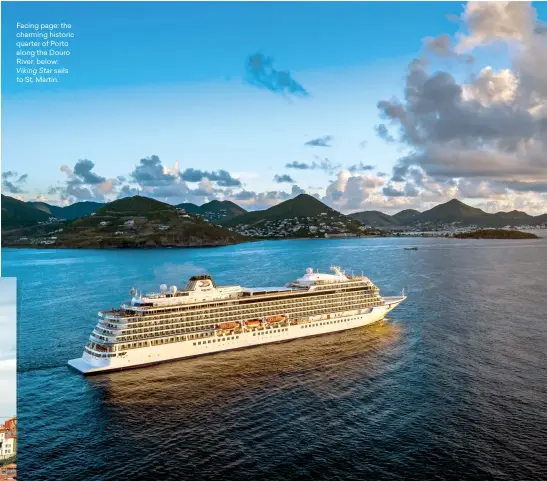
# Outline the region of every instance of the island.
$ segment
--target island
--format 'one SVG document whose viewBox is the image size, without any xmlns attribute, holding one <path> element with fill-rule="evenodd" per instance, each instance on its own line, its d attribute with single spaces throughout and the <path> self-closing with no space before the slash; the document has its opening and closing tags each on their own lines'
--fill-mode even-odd
<svg viewBox="0 0 547 481">
<path fill-rule="evenodd" d="M 481 229 L 472 231 L 454 234 L 453 238 L 461 238 L 484 239 L 539 239 L 540 237 L 532 233 L 525 232 L 513 229 L 509 230 L 507 229 Z"/>
<path fill-rule="evenodd" d="M 45 222 L 32 226 L 2 231 L 2 247 L 78 248 L 102 248 L 209 247 L 221 246 L 246 242 L 251 239 L 191 214 L 182 209 L 153 199 L 140 196 L 134 196 L 107 203 L 90 214 L 72 220 Z"/>
</svg>

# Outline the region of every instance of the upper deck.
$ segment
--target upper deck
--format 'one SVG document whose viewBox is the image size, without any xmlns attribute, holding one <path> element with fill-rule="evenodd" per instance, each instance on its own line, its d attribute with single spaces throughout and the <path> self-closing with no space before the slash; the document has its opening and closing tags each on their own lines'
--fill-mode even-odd
<svg viewBox="0 0 547 481">
<path fill-rule="evenodd" d="M 309 267 L 303 276 L 289 283 L 284 287 L 262 288 L 243 288 L 239 285 L 229 286 L 217 286 L 211 276 L 192 276 L 182 291 L 175 286 L 171 286 L 168 290 L 166 284 L 160 287 L 161 293 L 150 293 L 143 295 L 132 289 L 133 298 L 123 303 L 120 309 L 114 309 L 102 312 L 101 315 L 107 318 L 125 318 L 134 317 L 136 313 L 140 313 L 182 307 L 191 305 L 210 304 L 232 300 L 244 300 L 252 297 L 255 302 L 261 299 L 268 300 L 272 298 L 286 297 L 294 297 L 294 294 L 300 295 L 314 291 L 330 290 L 339 286 L 355 287 L 360 286 L 370 286 L 377 289 L 371 281 L 364 276 L 347 275 L 337 267 L 331 267 L 335 274 L 328 274 L 315 272 Z"/>
</svg>

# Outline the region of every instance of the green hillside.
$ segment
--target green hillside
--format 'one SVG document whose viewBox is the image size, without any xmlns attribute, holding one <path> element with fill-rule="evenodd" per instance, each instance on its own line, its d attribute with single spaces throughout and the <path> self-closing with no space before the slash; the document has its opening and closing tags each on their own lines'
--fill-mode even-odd
<svg viewBox="0 0 547 481">
<path fill-rule="evenodd" d="M 2 231 L 35 225 L 40 222 L 46 222 L 51 215 L 49 213 L 39 210 L 25 202 L 12 198 L 12 197 L 1 195 Z"/>
<path fill-rule="evenodd" d="M 201 209 L 198 205 L 191 203 L 183 203 L 176 205 L 177 208 L 181 208 L 187 211 L 188 213 L 193 214 L 199 214 L 201 213 Z"/>
<path fill-rule="evenodd" d="M 357 235 L 376 234 L 376 232 L 366 232 L 362 225 L 356 220 L 342 214 L 324 204 L 316 198 L 306 194 L 301 194 L 296 197 L 280 203 L 266 210 L 249 212 L 220 223 L 229 226 L 237 232 L 254 237 L 271 238 L 312 237 L 327 237 L 333 235 L 353 234 Z"/>
<path fill-rule="evenodd" d="M 401 224 L 405 224 L 413 221 L 416 217 L 420 215 L 420 212 L 416 210 L 412 209 L 406 209 L 397 213 L 392 216 L 391 217 Z"/>
<path fill-rule="evenodd" d="M 391 216 L 378 211 L 363 211 L 349 214 L 349 218 L 350 217 L 360 222 L 365 225 L 376 227 L 383 227 L 398 226 L 401 224 Z"/>
<path fill-rule="evenodd" d="M 430 222 L 434 223 L 439 222 L 443 222 L 447 223 L 473 219 L 479 219 L 490 215 L 480 209 L 471 207 L 456 199 L 450 201 L 436 206 L 431 209 L 426 211 L 415 217 L 416 221 L 421 223 Z"/>
<path fill-rule="evenodd" d="M 82 202 L 77 202 L 67 206 L 61 207 L 48 204 L 44 202 L 28 202 L 28 204 L 51 215 L 59 219 L 71 220 L 80 217 L 88 215 L 104 205 L 104 203 L 101 203 L 89 201 L 84 201 Z"/>
<path fill-rule="evenodd" d="M 222 201 L 214 200 L 200 206 L 200 212 L 203 217 L 213 222 L 217 222 L 221 220 L 228 220 L 247 213 L 245 209 L 230 201 Z"/>
<path fill-rule="evenodd" d="M 235 218 L 222 222 L 223 225 L 252 224 L 259 222 L 287 219 L 297 217 L 313 217 L 325 213 L 337 216 L 343 215 L 327 206 L 314 197 L 307 194 L 300 194 L 294 198 L 287 200 L 265 210 L 248 212 Z"/>
<path fill-rule="evenodd" d="M 42 227 L 36 227 L 25 233 L 24 240 L 19 236 L 4 236 L 3 245 L 26 245 L 58 247 L 91 248 L 109 248 L 114 247 L 213 246 L 231 244 L 248 240 L 241 235 L 213 225 L 198 217 L 182 213 L 174 206 L 152 199 L 140 196 L 135 196 L 114 201 L 105 205 L 92 214 L 56 226 L 55 232 L 52 228 L 46 230 Z"/>
</svg>

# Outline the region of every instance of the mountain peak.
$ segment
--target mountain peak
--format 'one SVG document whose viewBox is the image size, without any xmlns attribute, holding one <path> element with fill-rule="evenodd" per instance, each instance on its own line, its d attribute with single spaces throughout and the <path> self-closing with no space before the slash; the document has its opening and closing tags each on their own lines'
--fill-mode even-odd
<svg viewBox="0 0 547 481">
<path fill-rule="evenodd" d="M 316 198 L 308 194 L 300 194 L 295 197 L 282 202 L 264 210 L 247 212 L 247 213 L 229 220 L 229 223 L 236 224 L 252 224 L 259 221 L 268 220 L 275 220 L 299 217 L 312 217 L 320 215 L 324 213 L 342 215 Z"/>
</svg>

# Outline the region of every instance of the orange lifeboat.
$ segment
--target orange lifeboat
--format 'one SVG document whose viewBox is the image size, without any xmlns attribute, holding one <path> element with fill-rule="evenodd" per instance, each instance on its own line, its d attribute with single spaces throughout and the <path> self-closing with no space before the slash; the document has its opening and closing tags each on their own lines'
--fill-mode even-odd
<svg viewBox="0 0 547 481">
<path fill-rule="evenodd" d="M 245 325 L 248 327 L 257 327 L 261 325 L 261 321 L 257 319 L 253 319 L 255 320 L 250 320 L 245 322 Z"/>
<path fill-rule="evenodd" d="M 287 317 L 283 315 L 278 315 L 274 316 L 270 316 L 265 320 L 269 323 L 276 323 L 281 322 L 287 319 Z"/>
<path fill-rule="evenodd" d="M 218 325 L 218 329 L 224 330 L 228 330 L 233 329 L 239 326 L 240 325 L 236 322 L 225 322 Z"/>
</svg>

